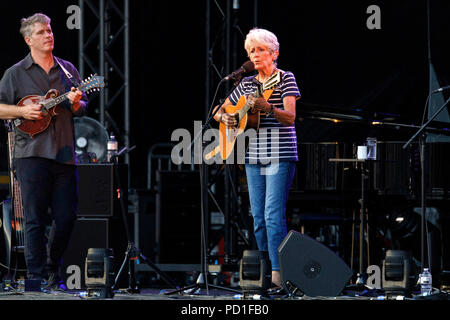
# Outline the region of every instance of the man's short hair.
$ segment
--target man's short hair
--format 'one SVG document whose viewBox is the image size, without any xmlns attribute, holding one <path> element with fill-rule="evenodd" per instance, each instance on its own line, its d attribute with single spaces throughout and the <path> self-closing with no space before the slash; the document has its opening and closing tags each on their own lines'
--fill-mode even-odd
<svg viewBox="0 0 450 320">
<path fill-rule="evenodd" d="M 36 13 L 31 16 L 27 18 L 23 18 L 21 19 L 21 23 L 20 32 L 25 39 L 25 37 L 29 37 L 31 36 L 33 31 L 33 27 L 35 23 L 50 24 L 51 20 L 49 17 L 44 14 L 40 13 Z"/>
</svg>

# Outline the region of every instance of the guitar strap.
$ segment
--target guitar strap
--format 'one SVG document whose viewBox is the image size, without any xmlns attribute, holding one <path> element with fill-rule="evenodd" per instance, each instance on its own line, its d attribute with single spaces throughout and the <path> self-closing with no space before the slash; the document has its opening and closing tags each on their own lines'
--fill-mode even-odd
<svg viewBox="0 0 450 320">
<path fill-rule="evenodd" d="M 77 83 L 73 80 L 73 76 L 67 70 L 63 65 L 59 59 L 55 55 L 54 58 L 58 63 L 61 68 L 74 87 L 76 88 L 80 85 Z"/>
<path fill-rule="evenodd" d="M 269 89 L 269 90 L 264 91 L 263 96 L 266 101 L 268 101 L 272 94 L 274 90 L 273 89 Z"/>
</svg>

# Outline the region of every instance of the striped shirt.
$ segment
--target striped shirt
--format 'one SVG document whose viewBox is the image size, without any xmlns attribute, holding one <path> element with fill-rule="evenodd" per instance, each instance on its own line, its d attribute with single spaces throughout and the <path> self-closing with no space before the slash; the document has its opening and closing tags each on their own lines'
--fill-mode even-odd
<svg viewBox="0 0 450 320">
<path fill-rule="evenodd" d="M 245 163 L 260 164 L 267 164 L 273 161 L 298 161 L 296 132 L 295 125 L 290 126 L 286 126 L 278 122 L 272 115 L 268 117 L 261 115 L 259 130 L 255 136 L 250 137 L 248 148 L 245 158 Z M 282 72 L 281 81 L 274 89 L 273 93 L 267 101 L 275 107 L 284 110 L 283 102 L 283 98 L 287 96 L 294 96 L 300 98 L 300 94 L 295 77 L 292 72 L 279 70 Z M 231 94 L 230 99 L 233 105 L 236 105 L 239 99 L 243 95 L 247 96 L 255 92 L 260 84 L 255 75 L 249 77 L 245 77 Z"/>
</svg>

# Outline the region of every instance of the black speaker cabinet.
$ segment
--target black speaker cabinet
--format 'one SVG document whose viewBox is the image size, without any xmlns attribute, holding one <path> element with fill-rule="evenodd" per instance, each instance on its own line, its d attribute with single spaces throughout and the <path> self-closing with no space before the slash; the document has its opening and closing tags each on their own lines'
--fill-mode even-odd
<svg viewBox="0 0 450 320">
<path fill-rule="evenodd" d="M 352 276 L 352 270 L 347 266 L 343 260 L 327 247 L 323 245 L 319 242 L 309 237 L 294 231 L 290 231 L 281 244 L 278 249 L 281 276 L 283 287 L 289 292 L 298 289 L 308 296 L 338 296 Z"/>
<path fill-rule="evenodd" d="M 114 256 L 114 268 L 116 275 L 123 260 L 127 245 L 127 240 L 125 234 L 125 230 L 121 219 L 109 218 L 78 218 L 75 223 L 68 246 L 63 257 L 61 275 L 68 289 L 85 289 L 85 261 L 87 254 L 89 248 L 112 248 Z M 119 288 L 127 286 L 128 277 L 127 273 L 129 269 L 125 269 L 120 277 Z"/>
<path fill-rule="evenodd" d="M 156 250 L 156 262 L 167 264 L 175 263 L 190 264 L 197 264 L 201 262 L 200 254 L 201 250 L 200 233 L 201 235 L 201 200 L 199 171 L 156 171 L 156 178 L 157 189 L 156 200 L 156 211 L 155 234 L 157 247 Z"/>
<path fill-rule="evenodd" d="M 119 173 L 118 178 L 115 172 L 113 164 L 106 164 L 80 164 L 77 166 L 78 170 L 78 194 L 79 198 L 78 205 L 78 217 L 101 217 L 120 216 L 120 203 L 119 196 L 123 197 L 127 207 L 128 174 L 126 164 L 118 164 L 117 168 Z M 123 194 L 119 195 L 119 181 Z"/>
</svg>

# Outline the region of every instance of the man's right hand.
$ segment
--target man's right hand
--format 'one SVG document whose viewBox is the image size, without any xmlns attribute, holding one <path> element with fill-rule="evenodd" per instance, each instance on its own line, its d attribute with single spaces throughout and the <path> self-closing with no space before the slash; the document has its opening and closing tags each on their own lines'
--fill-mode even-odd
<svg viewBox="0 0 450 320">
<path fill-rule="evenodd" d="M 30 120 L 39 120 L 43 118 L 41 109 L 43 105 L 39 104 L 29 104 L 18 108 L 20 108 L 22 118 Z"/>
</svg>

